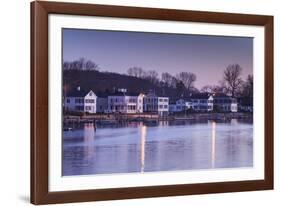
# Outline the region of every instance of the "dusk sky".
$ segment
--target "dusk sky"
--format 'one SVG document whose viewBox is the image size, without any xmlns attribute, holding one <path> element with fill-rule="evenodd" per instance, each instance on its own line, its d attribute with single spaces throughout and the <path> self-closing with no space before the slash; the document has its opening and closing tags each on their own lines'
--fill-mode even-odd
<svg viewBox="0 0 281 206">
<path fill-rule="evenodd" d="M 173 75 L 182 71 L 191 72 L 198 76 L 194 86 L 200 90 L 202 86 L 217 84 L 222 78 L 224 69 L 230 64 L 238 63 L 243 69 L 242 74 L 244 80 L 248 74 L 253 74 L 253 39 L 245 37 L 235 37 L 213 36 L 178 34 L 157 33 L 135 32 L 86 30 L 76 29 L 63 29 L 63 61 L 70 61 L 77 60 L 82 57 L 93 61 L 99 65 L 100 71 L 108 71 L 126 74 L 128 68 L 135 66 L 141 67 L 145 70 L 156 70 L 161 78 L 161 72 L 168 72 Z"/>
</svg>

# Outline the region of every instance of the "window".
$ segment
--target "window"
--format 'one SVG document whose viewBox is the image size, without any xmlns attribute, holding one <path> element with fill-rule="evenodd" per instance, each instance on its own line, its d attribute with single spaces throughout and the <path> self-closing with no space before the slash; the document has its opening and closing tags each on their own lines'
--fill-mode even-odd
<svg viewBox="0 0 281 206">
<path fill-rule="evenodd" d="M 200 103 L 207 103 L 207 100 L 200 100 Z"/>
<path fill-rule="evenodd" d="M 84 99 L 82 98 L 75 98 L 75 103 L 84 103 Z"/>
<path fill-rule="evenodd" d="M 85 103 L 95 103 L 95 100 L 93 99 L 87 99 L 86 98 Z"/>
<path fill-rule="evenodd" d="M 85 109 L 87 111 L 89 111 L 93 108 L 90 106 L 86 106 Z"/>
<path fill-rule="evenodd" d="M 70 103 L 70 99 L 68 97 L 66 100 L 67 103 Z"/>
</svg>

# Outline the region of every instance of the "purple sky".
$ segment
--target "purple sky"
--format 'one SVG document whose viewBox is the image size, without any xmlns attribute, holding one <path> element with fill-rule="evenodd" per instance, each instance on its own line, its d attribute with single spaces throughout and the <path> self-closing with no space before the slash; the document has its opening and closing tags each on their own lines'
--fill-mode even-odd
<svg viewBox="0 0 281 206">
<path fill-rule="evenodd" d="M 145 70 L 156 70 L 161 78 L 161 72 L 168 72 L 173 75 L 182 71 L 194 72 L 197 76 L 195 87 L 200 88 L 205 85 L 212 85 L 216 84 L 222 79 L 223 71 L 229 64 L 239 63 L 243 70 L 243 80 L 249 74 L 253 74 L 253 38 L 241 37 L 208 36 L 198 35 L 175 34 L 159 33 L 133 32 L 105 31 L 73 29 L 63 29 L 63 61 L 69 61 L 76 60 L 81 57 L 92 60 L 99 65 L 101 71 L 108 71 L 120 73 L 126 73 L 127 69 L 134 66 L 142 67 Z"/>
</svg>

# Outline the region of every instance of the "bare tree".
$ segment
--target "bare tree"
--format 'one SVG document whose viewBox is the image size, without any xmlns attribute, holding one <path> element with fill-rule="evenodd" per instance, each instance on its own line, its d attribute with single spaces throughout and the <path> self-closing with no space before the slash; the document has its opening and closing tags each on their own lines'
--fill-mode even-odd
<svg viewBox="0 0 281 206">
<path fill-rule="evenodd" d="M 227 92 L 226 88 L 225 90 L 225 85 L 222 83 L 221 87 L 220 85 L 214 85 L 212 88 L 212 92 L 215 93 L 222 93 L 226 94 Z"/>
<path fill-rule="evenodd" d="M 159 80 L 158 79 L 158 72 L 154 70 L 150 70 L 146 72 L 145 79 L 146 79 L 155 84 L 156 82 L 157 84 Z"/>
<path fill-rule="evenodd" d="M 70 68 L 70 62 L 64 61 L 63 64 L 63 70 L 69 70 Z"/>
<path fill-rule="evenodd" d="M 190 92 L 190 88 L 194 86 L 193 85 L 196 80 L 196 75 L 194 73 L 186 72 L 180 72 L 180 73 L 176 75 L 176 77 L 179 81 L 180 80 L 185 86 L 188 94 Z"/>
<path fill-rule="evenodd" d="M 89 70 L 87 71 L 94 70 L 98 70 L 98 65 L 94 62 L 90 60 L 89 60 L 85 62 L 84 66 L 85 70 Z"/>
<path fill-rule="evenodd" d="M 226 91 L 224 87 L 225 87 L 224 84 L 223 85 L 221 82 L 222 86 L 216 85 L 211 86 L 213 85 L 207 85 L 203 87 L 202 87 L 200 91 L 206 93 L 204 92 L 211 93 L 225 93 Z"/>
<path fill-rule="evenodd" d="M 207 86 L 203 86 L 200 91 L 204 93 L 209 93 L 213 92 L 213 86 L 209 85 L 205 85 Z"/>
<path fill-rule="evenodd" d="M 127 74 L 130 76 L 136 77 L 139 78 L 143 78 L 145 75 L 145 71 L 140 67 L 135 67 L 137 66 L 133 67 L 132 67 L 127 70 Z"/>
<path fill-rule="evenodd" d="M 66 70 L 98 70 L 98 65 L 92 61 L 91 60 L 87 60 L 87 61 L 83 58 L 78 59 L 80 60 L 75 60 L 71 62 L 64 61 L 63 64 L 63 69 Z"/>
<path fill-rule="evenodd" d="M 243 85 L 242 92 L 242 96 L 253 97 L 253 75 L 248 75 L 246 80 Z"/>
<path fill-rule="evenodd" d="M 223 82 L 225 85 L 226 90 L 230 93 L 232 97 L 236 97 L 236 96 L 239 91 L 241 87 L 243 82 L 241 78 L 242 71 L 242 67 L 238 64 L 230 64 L 224 71 Z"/>
<path fill-rule="evenodd" d="M 171 87 L 176 88 L 176 86 L 179 81 L 176 77 L 173 76 L 171 82 Z"/>
<path fill-rule="evenodd" d="M 168 72 L 164 72 L 163 74 L 162 72 L 161 78 L 162 82 L 163 82 L 168 86 L 172 86 L 174 77 L 170 74 Z"/>
</svg>

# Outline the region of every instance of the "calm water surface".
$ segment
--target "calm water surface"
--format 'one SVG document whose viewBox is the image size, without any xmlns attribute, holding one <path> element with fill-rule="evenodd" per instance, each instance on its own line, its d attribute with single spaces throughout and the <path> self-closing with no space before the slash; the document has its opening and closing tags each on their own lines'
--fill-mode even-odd
<svg viewBox="0 0 281 206">
<path fill-rule="evenodd" d="M 76 175 L 103 174 L 116 173 L 141 172 L 184 170 L 222 168 L 253 167 L 253 124 L 232 119 L 230 122 L 217 123 L 212 121 L 207 121 L 202 123 L 178 122 L 160 122 L 154 125 L 147 125 L 141 122 L 131 123 L 129 125 L 112 128 L 113 127 L 97 128 L 96 133 L 92 124 L 87 124 L 83 125 L 78 129 L 63 132 L 63 176 Z"/>
</svg>

